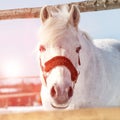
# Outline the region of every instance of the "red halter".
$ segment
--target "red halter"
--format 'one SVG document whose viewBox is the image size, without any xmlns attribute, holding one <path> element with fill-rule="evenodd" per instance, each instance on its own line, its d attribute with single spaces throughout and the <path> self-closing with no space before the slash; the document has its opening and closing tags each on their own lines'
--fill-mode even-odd
<svg viewBox="0 0 120 120">
<path fill-rule="evenodd" d="M 69 59 L 63 56 L 56 56 L 46 62 L 45 65 L 45 67 L 42 66 L 41 62 L 40 60 L 40 64 L 43 74 L 43 76 L 45 80 L 45 82 L 47 77 L 46 73 L 50 72 L 51 70 L 57 66 L 64 66 L 68 68 L 71 74 L 71 77 L 72 81 L 76 82 L 78 77 L 78 73 L 76 69 L 72 63 Z"/>
</svg>

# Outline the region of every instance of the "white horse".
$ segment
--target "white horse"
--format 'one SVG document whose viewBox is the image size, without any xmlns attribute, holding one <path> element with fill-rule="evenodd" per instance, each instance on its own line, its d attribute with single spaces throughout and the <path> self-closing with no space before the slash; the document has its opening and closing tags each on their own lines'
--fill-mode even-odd
<svg viewBox="0 0 120 120">
<path fill-rule="evenodd" d="M 80 17 L 80 12 L 77 6 L 73 5 L 70 10 L 67 6 L 57 9 L 50 10 L 49 11 L 47 7 L 43 7 L 40 13 L 40 16 L 42 24 L 40 30 L 40 42 L 39 46 L 40 60 L 40 75 L 42 83 L 41 95 L 42 99 L 42 103 L 45 109 L 49 110 L 60 109 L 76 109 L 84 107 L 97 107 L 120 106 L 120 42 L 116 40 L 108 40 L 110 39 L 102 40 L 91 40 L 87 33 L 83 32 L 84 31 L 79 30 L 78 26 Z"/>
</svg>

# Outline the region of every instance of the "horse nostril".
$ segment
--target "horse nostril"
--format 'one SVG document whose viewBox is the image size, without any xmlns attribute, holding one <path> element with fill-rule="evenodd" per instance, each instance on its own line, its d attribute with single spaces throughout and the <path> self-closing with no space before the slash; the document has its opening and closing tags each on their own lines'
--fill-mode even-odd
<svg viewBox="0 0 120 120">
<path fill-rule="evenodd" d="M 68 96 L 69 98 L 73 96 L 73 91 L 72 87 L 69 87 L 68 92 Z"/>
<path fill-rule="evenodd" d="M 52 97 L 55 97 L 56 95 L 56 90 L 54 85 L 51 89 L 51 92 L 50 93 Z"/>
</svg>

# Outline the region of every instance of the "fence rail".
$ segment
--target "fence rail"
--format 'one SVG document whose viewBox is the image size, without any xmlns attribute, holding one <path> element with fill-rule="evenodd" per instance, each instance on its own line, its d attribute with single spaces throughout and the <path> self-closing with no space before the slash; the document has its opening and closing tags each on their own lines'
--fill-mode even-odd
<svg viewBox="0 0 120 120">
<path fill-rule="evenodd" d="M 102 10 L 115 9 L 120 8 L 120 0 L 86 0 L 88 1 L 77 2 L 68 4 L 70 7 L 73 3 L 74 4 L 78 5 L 81 12 L 96 11 Z M 39 16 L 39 12 L 40 14 L 41 7 L 36 7 L 38 8 L 21 8 L 17 9 L 5 10 L 0 10 L 0 20 L 12 19 L 27 18 L 38 18 Z M 54 6 L 48 6 L 49 8 Z M 59 6 L 61 5 L 57 5 L 55 6 Z"/>
<path fill-rule="evenodd" d="M 40 78 L 40 76 L 16 76 L 14 77 L 0 77 L 0 80 L 11 79 L 31 79 Z"/>
<path fill-rule="evenodd" d="M 18 120 L 120 120 L 120 108 L 102 108 L 96 109 L 98 108 L 88 109 L 73 110 L 69 111 L 54 111 L 48 112 L 40 111 L 39 109 L 39 113 L 37 109 L 37 111 L 33 110 L 33 108 L 28 108 L 28 111 L 31 111 L 29 112 L 24 112 L 25 107 L 24 109 L 23 107 L 23 112 L 15 113 L 10 113 L 12 112 L 5 114 L 0 114 L 0 120 L 15 120 L 13 119 Z M 16 110 L 18 111 L 18 107 L 17 110 L 15 107 L 15 111 Z"/>
<path fill-rule="evenodd" d="M 0 99 L 9 98 L 14 98 L 25 97 L 34 96 L 39 94 L 38 92 L 34 92 L 28 93 L 30 92 L 26 93 L 20 93 L 6 94 L 0 95 Z"/>
</svg>

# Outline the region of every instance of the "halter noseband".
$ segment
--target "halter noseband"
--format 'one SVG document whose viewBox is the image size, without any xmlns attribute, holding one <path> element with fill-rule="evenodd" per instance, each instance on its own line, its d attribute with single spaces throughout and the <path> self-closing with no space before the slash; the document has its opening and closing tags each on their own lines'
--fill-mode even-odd
<svg viewBox="0 0 120 120">
<path fill-rule="evenodd" d="M 44 68 L 42 65 L 40 60 L 40 64 L 43 74 L 43 76 L 46 82 L 47 75 L 46 74 L 52 70 L 54 68 L 58 66 L 64 66 L 68 68 L 71 74 L 71 77 L 72 81 L 76 82 L 78 77 L 78 73 L 76 69 L 72 63 L 69 59 L 63 56 L 56 56 L 46 62 Z"/>
</svg>

